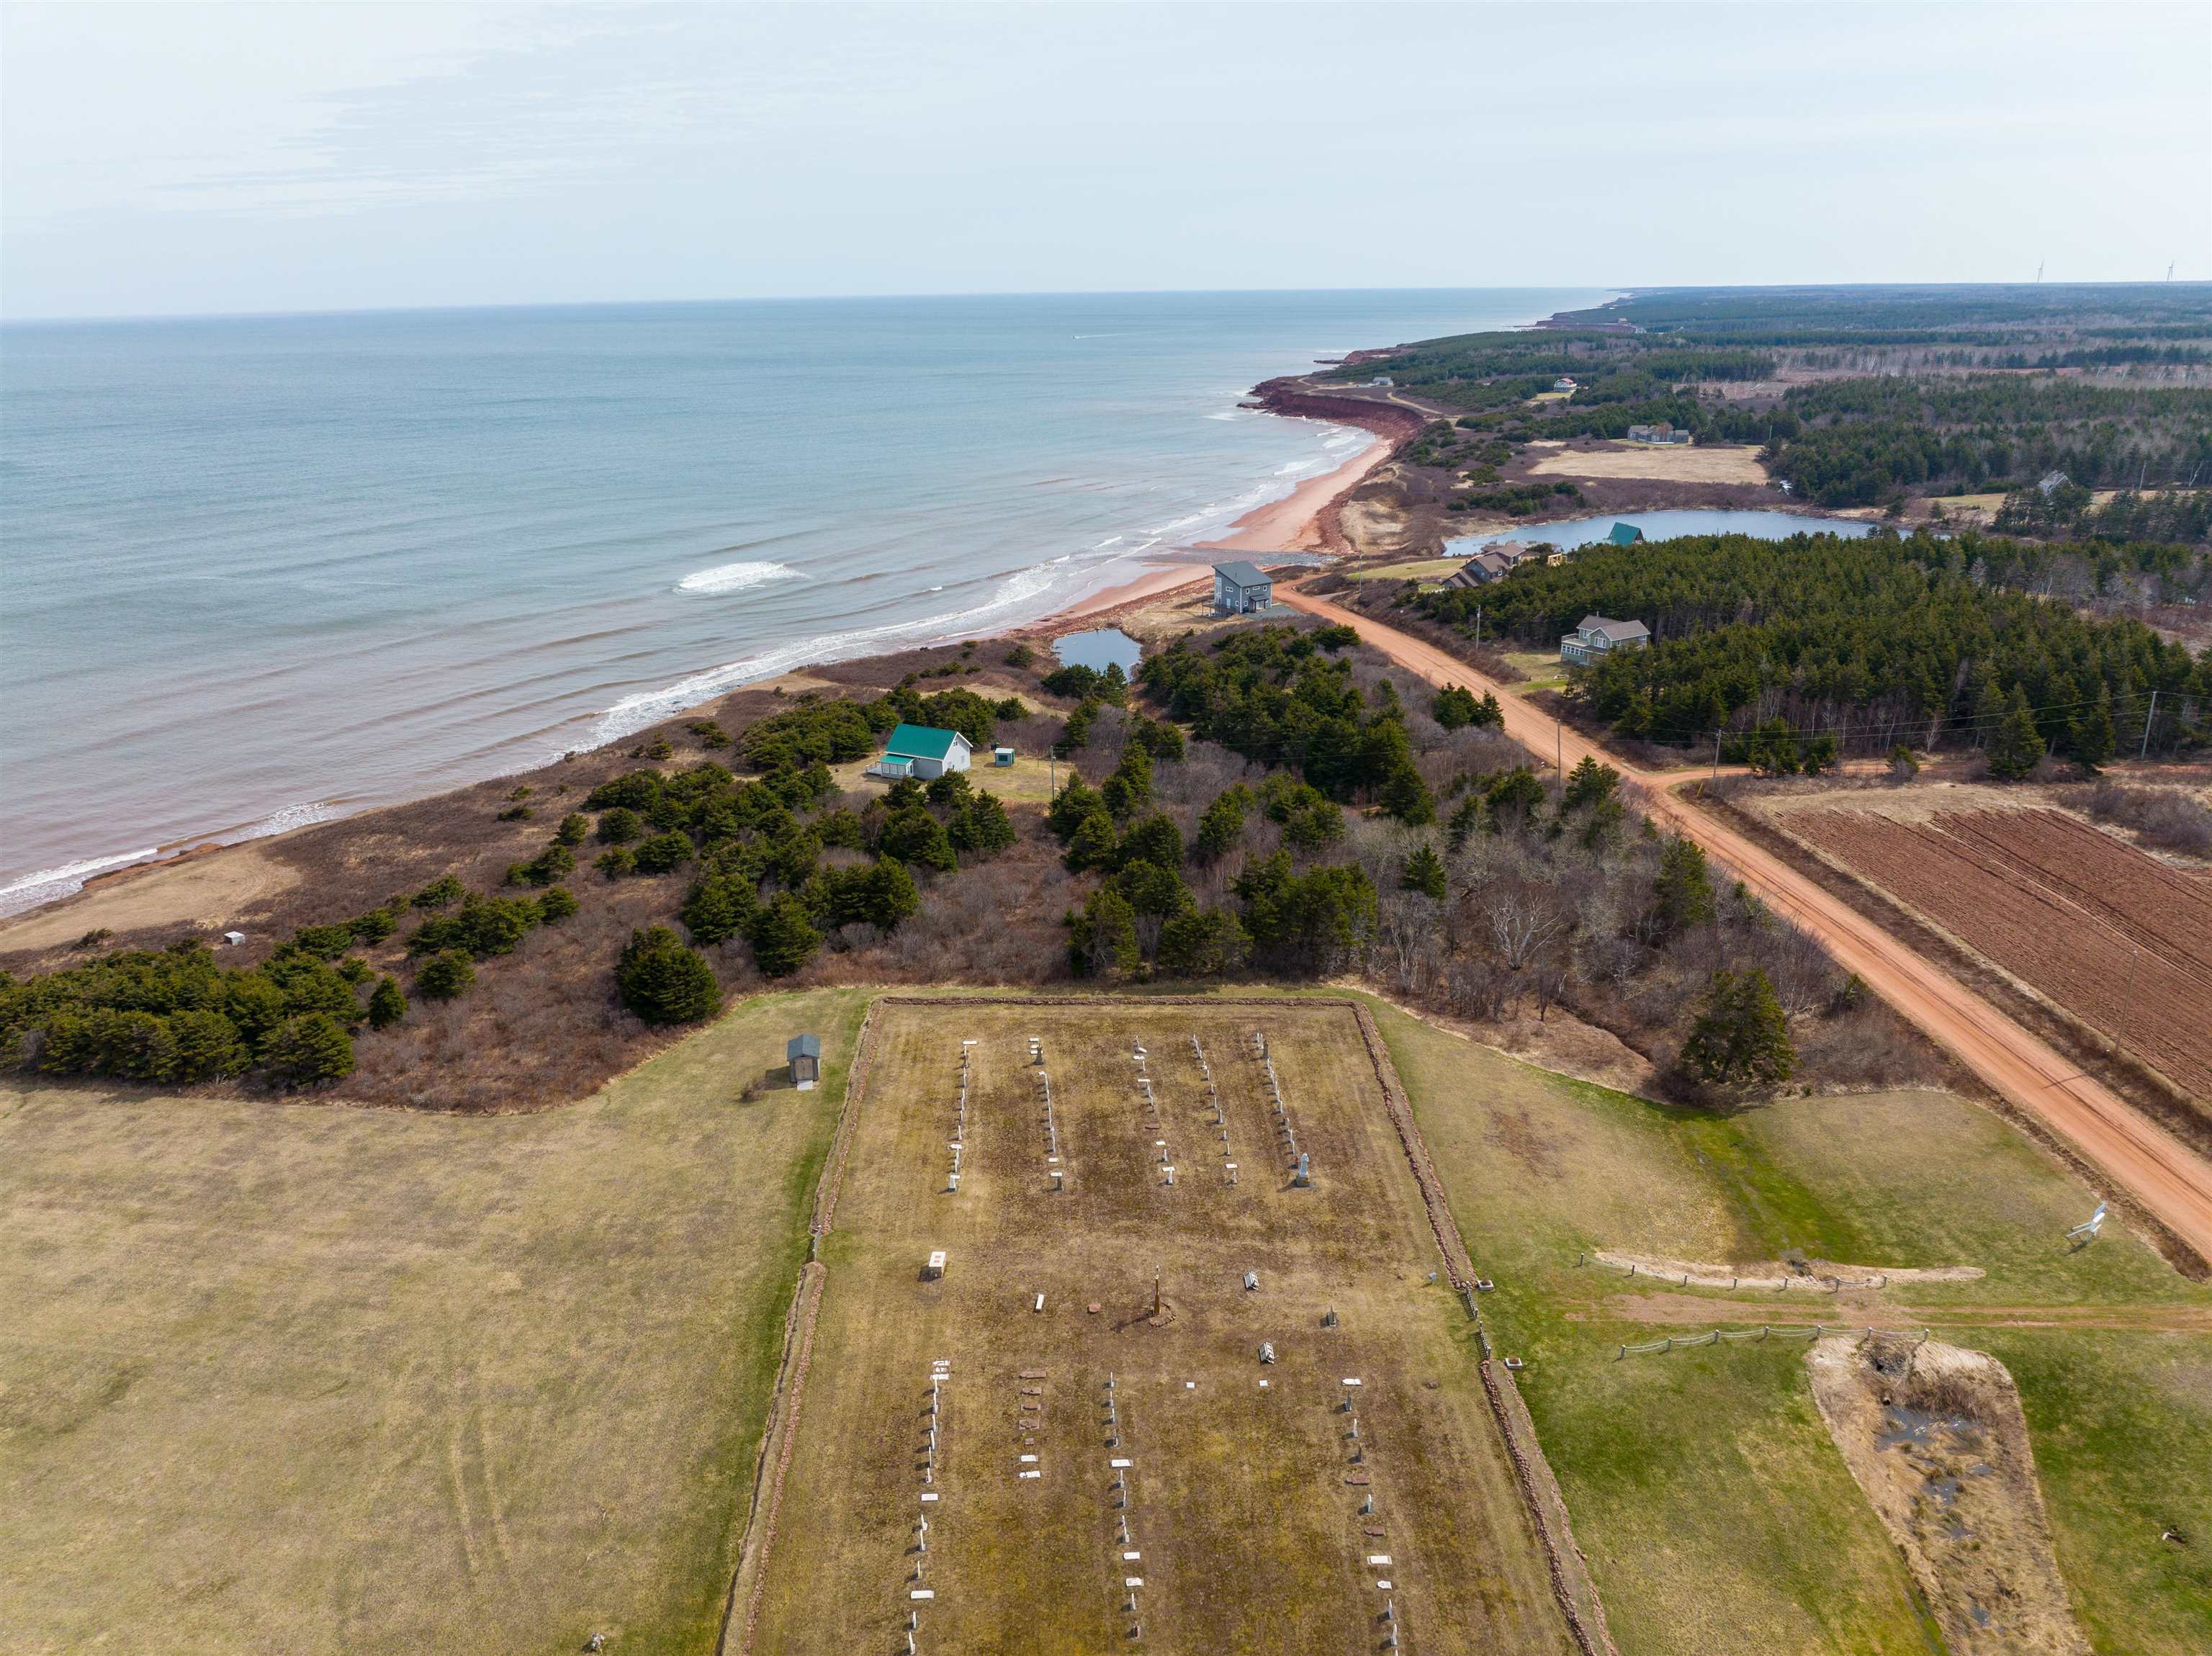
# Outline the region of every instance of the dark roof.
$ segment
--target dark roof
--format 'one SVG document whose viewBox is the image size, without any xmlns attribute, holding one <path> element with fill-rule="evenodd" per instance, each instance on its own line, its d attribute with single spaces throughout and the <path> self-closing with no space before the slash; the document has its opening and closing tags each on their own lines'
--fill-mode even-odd
<svg viewBox="0 0 2212 1656">
<path fill-rule="evenodd" d="M 821 1053 L 821 1043 L 818 1036 L 810 1034 L 803 1034 L 793 1038 L 787 1045 L 787 1058 L 794 1059 L 802 1057 L 818 1059 Z"/>
<path fill-rule="evenodd" d="M 1615 642 L 1638 637 L 1649 638 L 1650 633 L 1646 625 L 1638 620 L 1619 621 L 1592 614 L 1585 616 L 1576 629 L 1579 633 L 1597 633 Z"/>
<path fill-rule="evenodd" d="M 902 723 L 893 730 L 883 751 L 885 757 L 895 758 L 942 760 L 950 755 L 954 742 L 966 740 L 959 732 L 939 728 L 917 726 Z"/>
<path fill-rule="evenodd" d="M 1235 561 L 1213 565 L 1215 573 L 1225 578 L 1232 584 L 1241 587 L 1271 584 L 1271 578 L 1249 561 Z"/>
</svg>

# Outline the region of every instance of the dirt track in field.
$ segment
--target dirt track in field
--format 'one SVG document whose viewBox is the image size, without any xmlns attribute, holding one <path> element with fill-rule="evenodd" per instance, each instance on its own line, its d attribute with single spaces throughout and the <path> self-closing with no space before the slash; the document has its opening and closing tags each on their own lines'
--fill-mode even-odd
<svg viewBox="0 0 2212 1656">
<path fill-rule="evenodd" d="M 1367 643 L 1435 685 L 1457 684 L 1499 695 L 1506 731 L 1537 755 L 1553 752 L 1568 767 L 1587 755 L 1613 766 L 1644 792 L 1643 805 L 1656 820 L 1693 839 L 1761 897 L 1822 940 L 1833 955 L 2010 1104 L 2031 1115 L 2124 1189 L 2142 1208 L 2202 1258 L 2212 1261 L 2212 1166 L 1987 1001 L 1741 832 L 1670 790 L 1686 777 L 1641 770 L 1577 733 L 1565 731 L 1541 711 L 1440 648 L 1313 595 L 1279 585 L 1279 601 L 1357 631 Z"/>
<path fill-rule="evenodd" d="M 1939 816 L 1920 826 L 1894 822 L 1870 813 L 1808 810 L 1790 813 L 1786 828 L 1927 916 L 2001 967 L 2131 1049 L 2199 1097 L 2212 1098 L 2212 888 L 2056 811 L 1980 811 Z"/>
</svg>

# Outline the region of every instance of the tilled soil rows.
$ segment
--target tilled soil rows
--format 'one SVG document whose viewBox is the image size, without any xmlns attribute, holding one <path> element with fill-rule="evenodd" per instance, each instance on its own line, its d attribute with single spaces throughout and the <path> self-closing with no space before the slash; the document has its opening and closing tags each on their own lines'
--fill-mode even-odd
<svg viewBox="0 0 2212 1656">
<path fill-rule="evenodd" d="M 2212 1099 L 2212 885 L 2166 866 L 2057 811 L 1984 811 L 1941 816 L 1924 824 L 1900 823 L 1868 812 L 1792 812 L 1787 829 L 1923 913 L 2002 968 L 2139 1055 L 2197 1096 Z"/>
</svg>

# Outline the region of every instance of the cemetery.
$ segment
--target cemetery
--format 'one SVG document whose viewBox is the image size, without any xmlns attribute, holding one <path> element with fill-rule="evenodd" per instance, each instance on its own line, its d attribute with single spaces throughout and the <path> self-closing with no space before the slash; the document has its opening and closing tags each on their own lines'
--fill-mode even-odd
<svg viewBox="0 0 2212 1656">
<path fill-rule="evenodd" d="M 756 1651 L 1571 1652 L 1577 1648 L 1485 1386 L 1467 1274 L 1452 1262 L 1386 1100 L 1387 1058 L 1340 1002 L 1131 1000 L 878 1002 L 816 1243 L 827 1276 L 773 1542 L 731 1646 Z"/>
</svg>

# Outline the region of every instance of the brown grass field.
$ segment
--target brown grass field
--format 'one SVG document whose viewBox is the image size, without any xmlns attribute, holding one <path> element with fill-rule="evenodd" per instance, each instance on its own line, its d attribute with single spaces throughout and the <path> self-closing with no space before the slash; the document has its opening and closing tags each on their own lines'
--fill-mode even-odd
<svg viewBox="0 0 2212 1656">
<path fill-rule="evenodd" d="M 580 1103 L 531 1115 L 473 1118 L 10 1082 L 0 1089 L 0 1651 L 29 1656 L 94 1650 L 196 1656 L 570 1652 L 602 1630 L 622 1656 L 711 1651 L 718 1632 L 817 1170 L 827 1153 L 864 992 L 760 997 Z M 822 1034 L 827 1076 L 821 1091 L 744 1090 L 780 1059 L 794 1028 Z"/>
<path fill-rule="evenodd" d="M 1145 1001 L 1120 1005 L 882 1004 L 823 1259 L 829 1271 L 790 1471 L 761 1586 L 753 1651 L 888 1653 L 917 1651 L 1336 1653 L 1397 1647 L 1419 1652 L 1573 1649 L 1475 1367 L 1470 1323 L 1438 1270 L 1443 1262 L 1354 1014 L 1342 1005 Z M 1253 1037 L 1267 1037 L 1313 1187 L 1294 1189 Z M 1027 1041 L 1041 1039 L 1066 1189 L 1054 1191 L 1043 1109 Z M 947 1190 L 964 1040 L 973 1065 L 958 1193 Z M 1191 1040 L 1196 1036 L 1218 1087 L 1226 1152 Z M 1146 1046 L 1157 1115 L 1138 1088 L 1133 1041 Z M 924 1259 L 947 1253 L 944 1278 L 923 1280 Z M 1168 1313 L 1150 1317 L 1157 1271 Z"/>
<path fill-rule="evenodd" d="M 1611 443 L 1584 448 L 1565 447 L 1542 453 L 1547 445 L 1532 442 L 1528 450 L 1538 457 L 1526 468 L 1529 476 L 1610 478 L 1755 485 L 1765 485 L 1769 478 L 1757 458 L 1757 446 L 1661 446 Z"/>
</svg>

